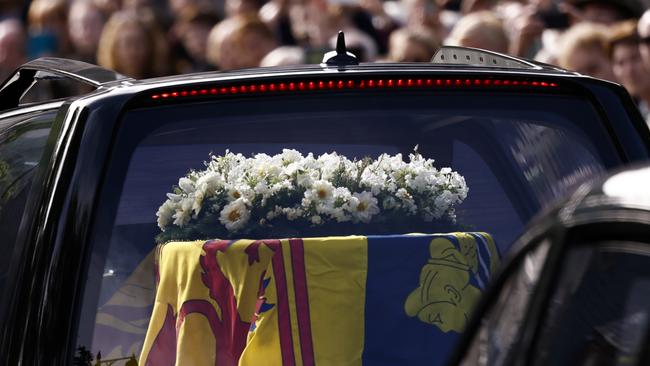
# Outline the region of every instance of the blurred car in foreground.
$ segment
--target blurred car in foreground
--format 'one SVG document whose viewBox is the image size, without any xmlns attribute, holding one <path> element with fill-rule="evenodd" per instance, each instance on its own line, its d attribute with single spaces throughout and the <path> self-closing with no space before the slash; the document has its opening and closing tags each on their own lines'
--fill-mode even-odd
<svg viewBox="0 0 650 366">
<path fill-rule="evenodd" d="M 43 59 L 26 64 L 0 88 L 0 228 L 4 255 L 0 257 L 0 364 L 48 365 L 129 363 L 156 364 L 191 363 L 192 357 L 211 364 L 237 364 L 243 357 L 265 355 L 267 364 L 442 364 L 459 336 L 472 307 L 498 265 L 531 218 L 581 184 L 620 166 L 649 159 L 650 134 L 627 92 L 617 85 L 547 66 L 474 49 L 442 48 L 430 64 L 358 64 L 341 46 L 320 65 L 177 76 L 135 81 L 91 65 L 67 60 Z M 295 206 L 283 207 L 280 201 L 294 199 Z M 87 89 L 74 94 L 78 83 Z"/>
<path fill-rule="evenodd" d="M 556 208 L 539 218 L 511 253 L 511 259 L 484 299 L 461 342 L 452 364 L 478 365 L 647 365 L 650 361 L 650 241 L 650 195 L 647 189 L 650 178 L 650 167 L 645 165 L 616 173 L 606 178 L 583 186 Z"/>
</svg>

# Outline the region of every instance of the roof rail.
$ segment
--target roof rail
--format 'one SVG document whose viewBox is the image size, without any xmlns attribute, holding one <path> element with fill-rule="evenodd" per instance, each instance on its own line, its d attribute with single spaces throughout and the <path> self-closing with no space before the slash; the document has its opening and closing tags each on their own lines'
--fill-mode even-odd
<svg viewBox="0 0 650 366">
<path fill-rule="evenodd" d="M 499 53 L 481 49 L 465 47 L 447 46 L 443 46 L 435 54 L 431 61 L 432 63 L 443 64 L 452 64 L 469 65 L 491 67 L 511 68 L 522 69 L 543 69 L 539 66 L 526 60 Z"/>
<path fill-rule="evenodd" d="M 126 81 L 133 80 L 125 76 L 98 66 L 80 61 L 50 57 L 44 57 L 26 63 L 19 67 L 13 75 L 3 83 L 0 89 L 0 111 L 18 106 L 21 98 L 37 80 L 51 77 L 67 79 L 90 86 L 94 89 Z"/>
</svg>

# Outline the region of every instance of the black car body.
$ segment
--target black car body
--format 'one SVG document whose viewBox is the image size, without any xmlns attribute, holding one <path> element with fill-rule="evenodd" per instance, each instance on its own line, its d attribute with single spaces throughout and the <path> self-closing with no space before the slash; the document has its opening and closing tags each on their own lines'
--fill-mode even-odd
<svg viewBox="0 0 650 366">
<path fill-rule="evenodd" d="M 510 262 L 485 298 L 450 364 L 521 365 L 647 365 L 650 359 L 648 313 L 648 245 L 650 216 L 648 196 L 646 187 L 649 180 L 647 164 L 616 172 L 608 177 L 584 185 L 563 202 L 537 219 L 527 234 L 523 235 L 517 249 L 512 251 Z"/>
<path fill-rule="evenodd" d="M 491 184 L 476 190 L 488 208 L 467 209 L 467 217 L 499 222 L 483 226 L 494 226 L 505 251 L 531 217 L 576 185 L 613 168 L 647 159 L 650 153 L 650 133 L 623 87 L 547 66 L 475 50 L 449 48 L 438 54 L 437 62 L 429 64 L 372 64 L 364 65 L 328 64 L 292 68 L 244 70 L 230 73 L 209 73 L 136 81 L 90 65 L 54 59 L 38 60 L 27 64 L 0 89 L 3 106 L 0 123 L 0 158 L 27 168 L 15 173 L 4 186 L 0 226 L 3 232 L 2 299 L 0 306 L 0 364 L 70 365 L 81 340 L 92 334 L 93 320 L 103 277 L 107 252 L 131 250 L 111 244 L 111 239 L 134 230 L 153 241 L 155 222 L 127 218 L 141 215 L 141 207 L 120 205 L 126 181 L 153 181 L 157 172 L 141 178 L 126 175 L 137 144 L 156 130 L 155 138 L 146 146 L 151 154 L 139 158 L 157 161 L 158 170 L 182 160 L 183 173 L 199 155 L 176 149 L 171 157 L 160 156 L 160 148 L 180 143 L 204 145 L 207 138 L 222 138 L 211 148 L 226 149 L 241 143 L 243 151 L 268 143 L 271 150 L 288 140 L 293 146 L 327 150 L 360 148 L 365 155 L 400 141 L 394 152 L 408 152 L 419 143 L 419 151 L 451 165 L 458 149 L 473 159 L 485 159 L 475 171 L 476 180 L 489 174 Z M 60 99 L 24 105 L 19 101 L 31 85 L 62 80 L 87 83 L 94 91 Z M 37 131 L 34 151 L 23 153 L 10 143 L 25 136 L 24 131 Z M 129 195 L 131 202 L 148 195 L 147 186 L 140 186 Z M 216 116 L 229 122 L 216 128 L 205 117 Z M 429 130 L 417 127 L 420 121 L 436 120 Z M 420 139 L 434 133 L 436 143 L 421 144 Z M 153 196 L 146 199 L 158 205 L 165 196 Z M 450 146 L 454 136 L 463 136 L 462 144 Z M 509 202 L 506 215 L 493 211 Z M 129 221 L 116 230 L 116 217 Z M 537 118 L 547 121 L 528 125 L 522 122 Z M 183 135 L 183 124 L 196 133 Z M 408 130 L 420 131 L 413 137 Z"/>
</svg>

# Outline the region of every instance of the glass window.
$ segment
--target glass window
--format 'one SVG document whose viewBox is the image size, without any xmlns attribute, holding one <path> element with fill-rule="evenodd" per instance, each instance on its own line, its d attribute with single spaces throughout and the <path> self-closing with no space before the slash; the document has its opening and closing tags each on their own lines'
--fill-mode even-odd
<svg viewBox="0 0 650 366">
<path fill-rule="evenodd" d="M 545 206 L 582 182 L 621 162 L 596 112 L 586 100 L 570 96 L 497 93 L 488 96 L 477 93 L 407 93 L 323 94 L 231 100 L 134 109 L 125 114 L 116 142 L 113 159 L 101 200 L 79 334 L 79 344 L 95 353 L 123 357 L 139 352 L 148 322 L 154 291 L 153 275 L 136 286 L 144 290 L 129 300 L 144 306 L 130 308 L 129 321 L 120 326 L 130 330 L 131 339 L 118 345 L 117 338 L 99 331 L 98 324 L 116 323 L 102 309 L 115 305 L 116 295 L 128 285 L 135 289 L 134 273 L 153 273 L 152 253 L 159 233 L 156 213 L 180 179 L 190 171 L 203 169 L 210 155 L 223 156 L 227 151 L 249 157 L 259 154 L 275 155 L 292 148 L 305 156 L 336 153 L 352 161 L 379 160 L 383 154 L 407 156 L 415 150 L 425 159 L 434 159 L 437 169 L 449 167 L 463 176 L 469 189 L 467 197 L 455 210 L 456 220 L 437 221 L 407 220 L 397 216 L 385 220 L 382 225 L 370 226 L 352 222 L 319 231 L 279 224 L 267 233 L 254 232 L 255 239 L 269 235 L 276 238 L 350 234 L 401 234 L 421 232 L 483 231 L 492 234 L 501 253 L 505 253 L 529 219 Z M 188 239 L 206 239 L 188 230 L 180 232 Z"/>
<path fill-rule="evenodd" d="M 489 311 L 483 318 L 483 324 L 475 336 L 461 364 L 466 366 L 475 365 L 485 365 L 496 366 L 505 364 L 510 351 L 517 341 L 525 317 L 528 309 L 528 305 L 537 285 L 550 245 L 549 241 L 544 241 L 529 253 L 521 262 L 520 266 L 506 281 L 501 290 L 497 300 L 491 307 Z"/>
<path fill-rule="evenodd" d="M 10 259 L 11 261 L 17 234 L 36 168 L 40 162 L 56 111 L 41 111 L 12 117 L 0 120 L 0 239 L 0 248 L 4 254 L 0 258 L 0 294 L 4 291 L 8 274 Z"/>
<path fill-rule="evenodd" d="M 643 343 L 649 323 L 650 283 L 650 249 L 647 244 L 614 242 L 597 245 L 583 245 L 572 248 L 566 259 L 546 318 L 544 322 L 536 356 L 537 365 L 626 365 L 637 364 L 640 352 L 647 346 Z"/>
</svg>

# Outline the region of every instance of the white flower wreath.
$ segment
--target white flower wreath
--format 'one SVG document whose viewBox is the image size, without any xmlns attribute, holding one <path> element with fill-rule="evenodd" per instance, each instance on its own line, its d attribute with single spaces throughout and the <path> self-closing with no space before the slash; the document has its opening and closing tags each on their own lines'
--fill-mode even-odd
<svg viewBox="0 0 650 366">
<path fill-rule="evenodd" d="M 227 237 L 237 234 L 265 233 L 281 222 L 290 222 L 292 227 L 311 228 L 348 223 L 369 225 L 394 221 L 413 221 L 415 217 L 426 223 L 441 219 L 455 220 L 454 208 L 466 198 L 468 190 L 464 177 L 448 168 L 435 169 L 433 160 L 423 158 L 417 151 L 409 155 L 409 162 L 404 161 L 401 154 L 392 155 L 382 154 L 376 159 L 351 160 L 335 152 L 315 157 L 311 152 L 304 157 L 299 151 L 286 149 L 278 155 L 257 154 L 250 158 L 226 151 L 222 156 L 212 155 L 203 171 L 192 171 L 182 178 L 156 213 L 158 225 L 162 231 L 158 241 L 180 238 L 201 237 Z"/>
</svg>

